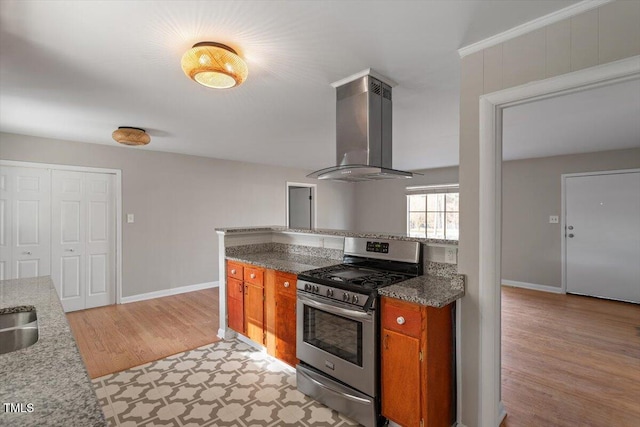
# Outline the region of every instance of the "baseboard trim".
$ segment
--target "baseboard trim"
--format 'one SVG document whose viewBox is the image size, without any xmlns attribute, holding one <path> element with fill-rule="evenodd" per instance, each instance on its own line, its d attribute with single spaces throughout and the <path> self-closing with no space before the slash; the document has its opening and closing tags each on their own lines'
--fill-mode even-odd
<svg viewBox="0 0 640 427">
<path fill-rule="evenodd" d="M 211 282 L 183 286 L 178 288 L 174 288 L 146 293 L 121 298 L 121 304 L 123 304 L 140 301 L 158 298 L 180 294 L 200 290 L 217 287 L 219 286 L 219 281 Z"/>
<path fill-rule="evenodd" d="M 546 285 L 537 284 L 524 282 L 508 280 L 502 280 L 502 284 L 508 286 L 521 288 L 541 291 L 560 294 L 564 293 L 561 288 L 562 287 L 557 287 Z"/>
</svg>

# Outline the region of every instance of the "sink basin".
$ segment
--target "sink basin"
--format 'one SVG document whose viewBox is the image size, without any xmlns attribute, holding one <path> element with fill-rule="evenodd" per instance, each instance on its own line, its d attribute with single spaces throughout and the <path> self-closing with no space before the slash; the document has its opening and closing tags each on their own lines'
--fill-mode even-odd
<svg viewBox="0 0 640 427">
<path fill-rule="evenodd" d="M 37 342 L 38 338 L 38 323 L 35 308 L 31 307 L 24 307 L 33 309 L 26 311 L 12 312 L 0 314 L 0 354 L 4 354 L 25 348 L 30 346 Z"/>
<path fill-rule="evenodd" d="M 9 328 L 13 328 L 23 326 L 33 322 L 37 320 L 35 309 L 34 311 L 19 312 L 11 313 L 0 314 L 0 330 Z"/>
<path fill-rule="evenodd" d="M 37 342 L 38 338 L 38 329 L 37 324 L 33 326 L 27 326 L 19 328 L 0 331 L 0 354 L 3 354 L 26 348 Z"/>
</svg>

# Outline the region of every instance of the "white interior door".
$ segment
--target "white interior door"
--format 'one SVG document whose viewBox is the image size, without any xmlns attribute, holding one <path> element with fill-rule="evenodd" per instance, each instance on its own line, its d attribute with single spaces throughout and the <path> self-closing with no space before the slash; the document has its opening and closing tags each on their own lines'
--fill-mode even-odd
<svg viewBox="0 0 640 427">
<path fill-rule="evenodd" d="M 640 172 L 630 172 L 566 177 L 565 184 L 566 229 L 565 238 L 566 256 L 565 254 L 567 292 L 640 303 Z"/>
<path fill-rule="evenodd" d="M 289 228 L 308 229 L 312 228 L 312 189 L 309 187 L 297 187 L 289 186 L 288 188 L 289 194 Z"/>
<path fill-rule="evenodd" d="M 86 308 L 115 304 L 115 219 L 114 176 L 107 174 L 85 173 L 86 204 L 87 214 L 86 219 L 85 259 L 86 270 Z"/>
<path fill-rule="evenodd" d="M 45 169 L 2 166 L 0 173 L 0 279 L 25 278 L 50 275 L 50 170 Z"/>
<path fill-rule="evenodd" d="M 52 257 L 53 261 L 52 276 L 65 311 L 72 311 L 115 303 L 115 207 L 113 183 L 113 175 L 105 174 L 54 170 L 52 176 Z"/>
</svg>

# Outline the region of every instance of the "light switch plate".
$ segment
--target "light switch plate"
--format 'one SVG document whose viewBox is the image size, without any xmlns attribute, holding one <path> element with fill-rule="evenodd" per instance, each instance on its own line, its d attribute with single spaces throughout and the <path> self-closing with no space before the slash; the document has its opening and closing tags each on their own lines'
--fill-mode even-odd
<svg viewBox="0 0 640 427">
<path fill-rule="evenodd" d="M 127 214 L 127 223 L 134 223 L 134 214 Z"/>
<path fill-rule="evenodd" d="M 554 224 L 555 224 L 559 223 L 559 217 L 557 216 L 552 216 L 554 215 L 550 216 L 549 217 L 549 223 Z"/>
</svg>

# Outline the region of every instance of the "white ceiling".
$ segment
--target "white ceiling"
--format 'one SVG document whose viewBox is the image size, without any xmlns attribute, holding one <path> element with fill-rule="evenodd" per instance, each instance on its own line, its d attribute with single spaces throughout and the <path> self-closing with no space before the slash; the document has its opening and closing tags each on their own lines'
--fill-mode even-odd
<svg viewBox="0 0 640 427">
<path fill-rule="evenodd" d="M 508 160 L 592 152 L 640 147 L 640 80 L 634 80 L 537 101 L 505 109 L 503 116 L 503 159 Z"/>
<path fill-rule="evenodd" d="M 569 5 L 577 0 L 535 1 L 241 1 L 4 1 L 0 2 L 0 131 L 101 144 L 112 144 L 111 131 L 124 125 L 146 128 L 153 138 L 147 149 L 315 169 L 335 164 L 335 93 L 330 83 L 370 67 L 399 83 L 394 89 L 394 168 L 418 169 L 458 164 L 459 100 L 460 62 L 457 49 Z M 205 88 L 187 79 L 179 68 L 181 55 L 198 41 L 215 41 L 229 44 L 248 60 L 249 79 L 238 88 L 220 92 Z"/>
</svg>

